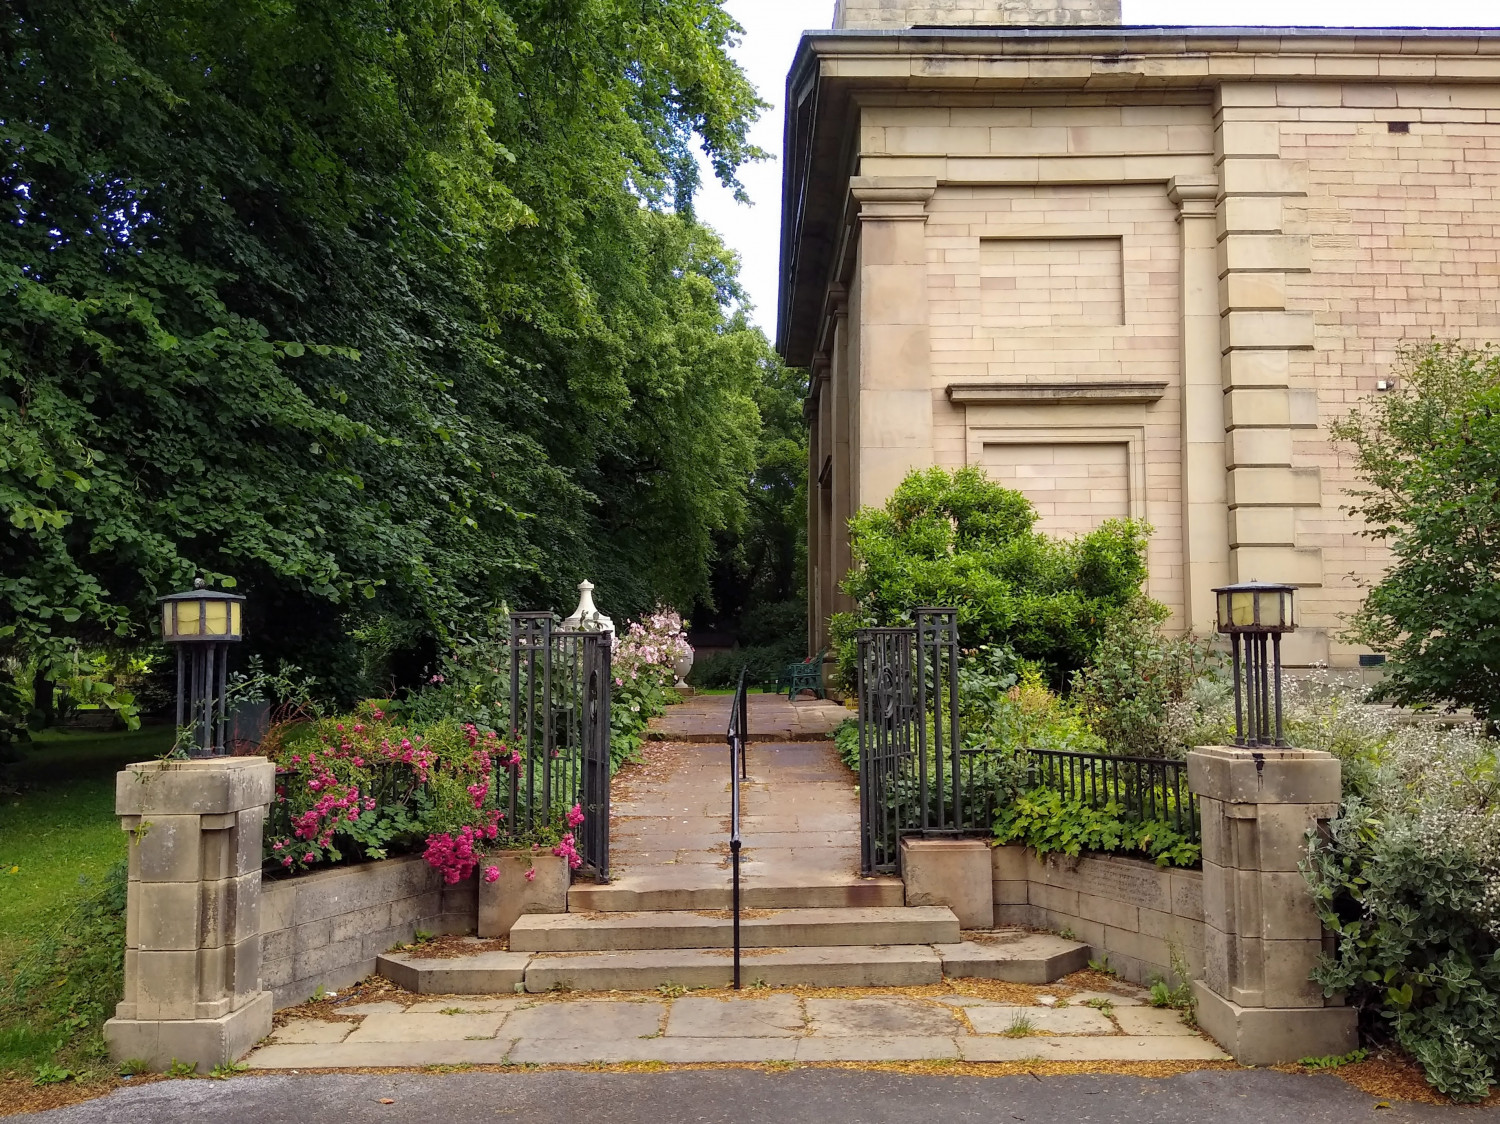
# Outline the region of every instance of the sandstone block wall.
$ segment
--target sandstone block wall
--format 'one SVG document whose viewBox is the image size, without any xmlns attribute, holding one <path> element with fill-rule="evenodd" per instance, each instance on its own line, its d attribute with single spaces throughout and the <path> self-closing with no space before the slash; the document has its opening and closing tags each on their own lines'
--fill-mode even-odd
<svg viewBox="0 0 1500 1124">
<path fill-rule="evenodd" d="M 1021 845 L 1000 846 L 992 849 L 996 923 L 1072 932 L 1074 938 L 1090 946 L 1092 959 L 1107 959 L 1123 979 L 1146 985 L 1156 977 L 1173 978 L 1171 959 L 1174 946 L 1195 978 L 1203 972 L 1205 932 L 1203 918 L 1202 874 L 1197 871 L 1162 868 L 1148 861 L 1118 856 L 1088 856 L 1074 859 L 1056 855 L 1041 857 Z"/>
<path fill-rule="evenodd" d="M 261 896 L 262 986 L 273 992 L 276 1009 L 296 1005 L 314 994 L 319 986 L 332 991 L 374 974 L 376 957 L 398 944 L 411 941 L 418 929 L 436 933 L 471 933 L 477 926 L 477 882 L 472 878 L 454 886 L 444 886 L 441 874 L 416 855 L 316 873 L 264 885 Z"/>
<path fill-rule="evenodd" d="M 894 29 L 915 26 L 983 26 L 987 25 L 1054 26 L 1119 25 L 1122 19 L 1120 0 L 837 0 L 834 19 L 834 28 Z"/>
</svg>

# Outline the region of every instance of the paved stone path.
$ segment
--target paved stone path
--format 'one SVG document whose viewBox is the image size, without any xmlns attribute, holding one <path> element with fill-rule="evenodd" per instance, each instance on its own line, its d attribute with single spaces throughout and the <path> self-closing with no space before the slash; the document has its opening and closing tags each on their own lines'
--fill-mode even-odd
<svg viewBox="0 0 1500 1124">
<path fill-rule="evenodd" d="M 726 747 L 679 743 L 647 746 L 645 761 L 617 777 L 612 805 L 611 861 L 614 890 L 726 884 L 730 802 L 729 754 Z M 756 744 L 747 748 L 746 777 L 741 783 L 742 876 L 747 886 L 773 878 L 779 884 L 811 884 L 846 879 L 857 873 L 859 861 L 859 810 L 854 784 L 829 743 Z"/>
<path fill-rule="evenodd" d="M 1107 991 L 1084 991 L 1057 984 L 1056 996 L 1011 985 L 1004 999 L 991 999 L 937 986 L 926 994 L 864 993 L 850 999 L 768 990 L 737 995 L 580 997 L 536 996 L 402 998 L 346 1006 L 325 1018 L 292 1018 L 246 1060 L 251 1069 L 369 1068 L 467 1064 L 525 1064 L 891 1061 L 950 1059 L 974 1062 L 1224 1060 L 1226 1055 L 1172 1011 L 1146 1006 L 1141 990 L 1122 985 Z"/>
<path fill-rule="evenodd" d="M 248 1075 L 228 1080 L 161 1081 L 120 1090 L 107 1097 L 43 1114 L 14 1117 L 15 1124 L 173 1124 L 204 1121 L 229 1124 L 316 1120 L 317 1124 L 429 1124 L 433 1122 L 515 1120 L 536 1124 L 572 1124 L 606 1118 L 612 1124 L 911 1124 L 915 1121 L 1056 1124 L 1099 1122 L 1148 1124 L 1338 1124 L 1369 1120 L 1389 1124 L 1497 1124 L 1500 1108 L 1464 1108 L 1408 1103 L 1365 1094 L 1331 1074 L 1310 1076 L 1261 1070 L 1203 1070 L 1166 1077 L 1119 1075 L 1032 1076 L 942 1076 L 797 1067 L 784 1072 L 724 1068 L 653 1073 L 592 1072 L 588 1070 L 298 1075 Z"/>
<path fill-rule="evenodd" d="M 840 704 L 812 698 L 787 699 L 784 695 L 749 694 L 747 698 L 750 739 L 757 741 L 783 742 L 825 739 L 851 712 Z M 724 743 L 732 695 L 697 695 L 669 707 L 666 713 L 652 722 L 648 736 L 657 740 Z"/>
</svg>

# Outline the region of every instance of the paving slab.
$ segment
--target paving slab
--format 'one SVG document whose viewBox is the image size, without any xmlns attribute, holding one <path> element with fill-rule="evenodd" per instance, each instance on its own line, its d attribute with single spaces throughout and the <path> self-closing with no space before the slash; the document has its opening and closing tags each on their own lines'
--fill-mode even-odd
<svg viewBox="0 0 1500 1124">
<path fill-rule="evenodd" d="M 1171 1009 L 1159 1009 L 1147 1007 L 1122 1007 L 1114 1010 L 1114 1019 L 1125 1034 L 1138 1035 L 1197 1036 L 1199 1032 L 1185 1023 L 1181 1012 Z"/>
<path fill-rule="evenodd" d="M 358 1025 L 352 1022 L 333 1022 L 309 1019 L 290 1020 L 286 1025 L 273 1031 L 272 1042 L 287 1044 L 317 1044 L 342 1042 Z"/>
<path fill-rule="evenodd" d="M 804 1023 L 801 1004 L 795 995 L 773 994 L 768 996 L 739 999 L 700 998 L 686 997 L 673 1000 L 668 1011 L 666 1035 L 670 1037 L 721 1038 L 790 1037 L 801 1033 Z"/>
<path fill-rule="evenodd" d="M 407 1009 L 403 1003 L 383 1001 L 371 1003 L 358 1003 L 336 1008 L 339 1014 L 360 1016 L 378 1014 L 398 1014 Z"/>
<path fill-rule="evenodd" d="M 892 1061 L 954 1059 L 960 1058 L 959 1039 L 945 1036 L 906 1036 L 873 1035 L 864 1037 L 820 1038 L 804 1038 L 797 1041 L 797 1061 Z"/>
<path fill-rule="evenodd" d="M 1095 999 L 1105 1001 L 1116 1007 L 1131 1007 L 1144 1005 L 1147 1001 L 1144 992 L 1136 993 L 1121 993 L 1110 991 L 1099 991 L 1087 990 L 1076 992 L 1068 997 L 1069 1003 L 1073 1005 L 1083 1005 L 1089 1000 Z"/>
<path fill-rule="evenodd" d="M 887 998 L 836 999 L 812 998 L 806 1001 L 809 1026 L 814 1035 L 831 1037 L 864 1036 L 902 1037 L 955 1035 L 964 1031 L 952 1008 L 910 999 Z"/>
<path fill-rule="evenodd" d="M 673 1064 L 753 1062 L 794 1059 L 801 1040 L 794 1038 L 762 1037 L 724 1038 L 663 1038 L 654 1039 L 574 1042 L 545 1039 L 522 1039 L 510 1054 L 511 1062 L 543 1064 L 586 1064 L 592 1062 L 652 1061 Z"/>
<path fill-rule="evenodd" d="M 243 1063 L 252 1069 L 418 1068 L 426 1066 L 499 1064 L 505 1061 L 514 1041 L 509 1038 L 469 1041 L 422 1041 L 379 1043 L 349 1043 L 310 1045 L 273 1045 L 254 1051 Z"/>
<path fill-rule="evenodd" d="M 381 1014 L 368 1016 L 345 1040 L 349 1044 L 418 1042 L 423 1041 L 461 1041 L 480 1038 L 493 1039 L 508 1016 L 503 1013 L 488 1013 L 447 1015 L 435 1013 L 403 1014 Z"/>
<path fill-rule="evenodd" d="M 1228 1055 L 1206 1038 L 1194 1037 L 1102 1035 L 1098 1036 L 1035 1036 L 1022 1038 L 970 1037 L 958 1039 L 963 1061 L 1015 1062 L 1034 1059 L 1046 1061 L 1101 1061 L 1228 1060 Z"/>
<path fill-rule="evenodd" d="M 496 997 L 453 994 L 412 1004 L 404 1010 L 409 1014 L 444 1014 L 455 1011 L 466 1014 L 510 1011 L 522 1007 L 533 1005 L 538 1002 L 536 997 L 523 994 Z"/>
<path fill-rule="evenodd" d="M 1053 1008 L 1030 1006 L 991 1006 L 967 1008 L 965 1012 L 976 1034 L 985 1035 L 1003 1034 L 1012 1028 L 1021 1019 L 1026 1020 L 1035 1031 L 1047 1034 L 1114 1034 L 1117 1028 L 1103 1013 L 1091 1008 L 1069 1006 L 1065 1008 Z"/>
<path fill-rule="evenodd" d="M 665 1006 L 661 1001 L 640 1001 L 579 1000 L 544 1003 L 512 1013 L 506 1025 L 507 1033 L 525 1039 L 586 1040 L 592 1042 L 653 1036 L 659 1033 Z"/>
</svg>

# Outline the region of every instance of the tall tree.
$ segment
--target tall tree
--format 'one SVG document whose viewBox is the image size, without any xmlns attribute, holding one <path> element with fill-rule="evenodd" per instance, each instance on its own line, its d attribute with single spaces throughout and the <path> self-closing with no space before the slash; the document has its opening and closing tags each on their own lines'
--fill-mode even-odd
<svg viewBox="0 0 1500 1124">
<path fill-rule="evenodd" d="M 286 5 L 264 0 L 17 0 L 0 19 L 0 179 L 8 212 L 0 244 L 0 645 L 38 650 L 71 636 L 143 636 L 153 596 L 200 574 L 251 593 L 251 636 L 355 689 L 360 625 L 412 643 L 459 628 L 468 613 L 505 597 L 555 605 L 578 577 L 597 570 L 621 611 L 664 597 L 684 602 L 707 587 L 711 532 L 739 520 L 755 437 L 756 335 L 725 312 L 734 294 L 732 257 L 689 215 L 698 143 L 726 183 L 753 152 L 744 138 L 759 101 L 727 53 L 738 30 L 715 0 L 352 0 Z"/>
</svg>

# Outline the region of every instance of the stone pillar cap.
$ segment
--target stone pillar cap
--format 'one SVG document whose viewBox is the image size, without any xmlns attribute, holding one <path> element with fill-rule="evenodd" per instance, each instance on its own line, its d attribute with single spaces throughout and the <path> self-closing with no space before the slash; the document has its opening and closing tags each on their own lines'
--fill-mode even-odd
<svg viewBox="0 0 1500 1124">
<path fill-rule="evenodd" d="M 1194 748 L 1188 755 L 1189 788 L 1199 797 L 1231 803 L 1262 804 L 1339 804 L 1342 795 L 1340 762 L 1327 752 L 1287 747 L 1267 747 L 1210 746 Z"/>
<path fill-rule="evenodd" d="M 206 815 L 225 814 L 270 804 L 273 795 L 275 770 L 268 758 L 255 756 L 151 761 L 129 765 L 117 774 L 116 795 L 116 814 L 123 816 L 155 815 Z"/>
</svg>

